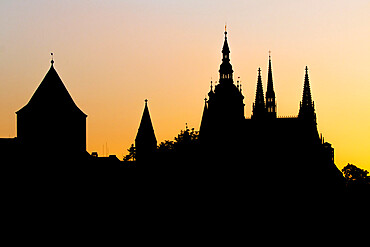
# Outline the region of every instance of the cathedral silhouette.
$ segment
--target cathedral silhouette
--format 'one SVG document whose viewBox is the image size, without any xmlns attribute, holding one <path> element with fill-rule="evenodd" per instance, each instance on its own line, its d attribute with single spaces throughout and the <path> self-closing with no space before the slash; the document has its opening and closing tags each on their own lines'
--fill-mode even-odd
<svg viewBox="0 0 370 247">
<path fill-rule="evenodd" d="M 277 191 L 297 189 L 311 191 L 328 191 L 333 192 L 342 190 L 344 185 L 343 176 L 334 163 L 334 150 L 330 143 L 326 142 L 319 136 L 314 102 L 312 98 L 309 80 L 308 67 L 305 67 L 302 99 L 299 106 L 299 111 L 297 117 L 278 117 L 272 70 L 272 63 L 270 53 L 268 60 L 268 73 L 266 94 L 264 94 L 262 82 L 261 69 L 258 69 L 255 100 L 252 106 L 252 115 L 247 119 L 244 114 L 244 99 L 241 83 L 234 81 L 226 29 L 222 51 L 222 61 L 220 66 L 218 83 L 211 82 L 208 98 L 205 102 L 198 136 L 192 138 L 189 130 L 182 132 L 181 143 L 176 146 L 175 151 L 164 152 L 157 148 L 157 142 L 146 99 L 141 120 L 135 140 L 135 162 L 121 162 L 115 156 L 101 157 L 94 151 L 91 155 L 86 152 L 86 115 L 77 107 L 56 71 L 52 59 L 50 69 L 27 104 L 17 112 L 17 138 L 0 138 L 1 159 L 8 163 L 27 164 L 47 164 L 48 170 L 55 164 L 76 169 L 119 169 L 124 173 L 129 173 L 135 170 L 160 174 L 175 174 L 184 178 L 192 177 L 196 181 L 211 181 L 220 184 L 242 188 L 250 187 L 269 188 Z"/>
<path fill-rule="evenodd" d="M 240 81 L 234 82 L 226 29 L 222 51 L 222 60 L 219 71 L 219 82 L 214 86 L 211 80 L 210 90 L 204 104 L 204 108 L 199 131 L 199 141 L 194 149 L 190 153 L 186 151 L 179 152 L 176 158 L 160 157 L 161 162 L 168 162 L 166 168 L 173 169 L 173 164 L 184 167 L 180 170 L 191 173 L 195 171 L 213 174 L 222 174 L 224 182 L 227 176 L 229 182 L 242 181 L 253 184 L 258 184 L 262 187 L 274 185 L 278 190 L 284 190 L 298 188 L 310 191 L 324 190 L 332 192 L 342 190 L 344 185 L 343 176 L 334 163 L 334 150 L 331 145 L 319 136 L 314 102 L 312 98 L 309 80 L 308 67 L 305 67 L 302 101 L 300 102 L 298 115 L 294 117 L 278 117 L 273 81 L 271 56 L 269 54 L 267 86 L 266 94 L 264 94 L 260 67 L 258 71 L 255 101 L 252 106 L 252 114 L 250 118 L 244 117 L 244 98 Z M 136 142 L 138 167 L 140 165 L 140 161 L 152 157 L 155 150 L 155 136 L 146 103 L 138 134 L 141 143 Z M 148 152 L 142 153 L 138 151 L 142 149 Z"/>
</svg>

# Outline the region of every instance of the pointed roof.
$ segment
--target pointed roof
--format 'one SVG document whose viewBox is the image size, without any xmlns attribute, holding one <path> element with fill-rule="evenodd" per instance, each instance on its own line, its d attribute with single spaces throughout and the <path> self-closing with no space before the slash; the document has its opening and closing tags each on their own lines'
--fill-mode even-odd
<svg viewBox="0 0 370 247">
<path fill-rule="evenodd" d="M 299 117 L 304 118 L 308 117 L 310 118 L 314 118 L 316 121 L 316 116 L 314 107 L 314 103 L 312 100 L 310 85 L 309 80 L 308 72 L 308 68 L 306 65 L 305 69 L 305 73 L 304 86 L 303 91 L 302 100 L 300 103 Z"/>
<path fill-rule="evenodd" d="M 264 101 L 264 97 L 262 81 L 261 76 L 261 70 L 262 69 L 258 68 L 258 76 L 256 92 L 255 102 L 255 106 L 259 105 L 260 106 L 264 108 L 265 104 Z"/>
<path fill-rule="evenodd" d="M 269 57 L 268 72 L 268 76 L 267 85 L 266 96 L 267 98 L 271 97 L 275 97 L 275 94 L 273 84 L 272 70 L 271 59 L 270 50 L 269 52 Z"/>
<path fill-rule="evenodd" d="M 17 114 L 25 112 L 59 112 L 63 111 L 64 112 L 75 113 L 86 117 L 87 115 L 82 112 L 77 106 L 74 102 L 71 96 L 59 76 L 54 67 L 54 62 L 52 59 L 51 63 L 51 67 L 29 101 L 23 108 L 16 112 Z"/>
<path fill-rule="evenodd" d="M 222 62 L 220 66 L 219 72 L 220 74 L 220 78 L 219 80 L 220 84 L 224 84 L 222 83 L 226 81 L 230 82 L 233 82 L 232 77 L 233 71 L 232 66 L 230 63 L 230 56 L 229 58 L 230 51 L 229 46 L 227 40 L 227 35 L 226 26 L 225 29 L 225 33 L 224 31 L 225 37 L 224 42 L 222 50 Z"/>
<path fill-rule="evenodd" d="M 155 135 L 154 130 L 149 112 L 148 106 L 147 104 L 148 100 L 146 98 L 145 103 L 145 105 L 143 113 L 138 131 L 135 141 L 138 142 L 144 142 L 157 143 L 157 141 Z"/>
<path fill-rule="evenodd" d="M 223 46 L 222 51 L 223 54 L 229 54 L 230 52 L 230 51 L 227 39 L 227 33 L 226 28 L 225 26 L 225 31 L 224 33 L 225 37 Z"/>
<path fill-rule="evenodd" d="M 204 106 L 203 113 L 201 121 L 200 129 L 201 133 L 203 129 L 204 130 L 207 127 L 208 123 L 208 113 L 207 100 L 205 97 L 204 102 L 205 100 Z"/>
<path fill-rule="evenodd" d="M 262 69 L 258 68 L 258 75 L 256 91 L 255 101 L 253 105 L 253 118 L 260 117 L 261 117 L 264 115 L 265 111 L 265 105 L 263 89 L 261 74 L 261 70 Z"/>
<path fill-rule="evenodd" d="M 302 106 L 307 107 L 311 107 L 312 105 L 312 99 L 310 87 L 308 72 L 308 68 L 306 65 L 305 69 L 305 73 L 304 86 L 302 98 Z"/>
</svg>

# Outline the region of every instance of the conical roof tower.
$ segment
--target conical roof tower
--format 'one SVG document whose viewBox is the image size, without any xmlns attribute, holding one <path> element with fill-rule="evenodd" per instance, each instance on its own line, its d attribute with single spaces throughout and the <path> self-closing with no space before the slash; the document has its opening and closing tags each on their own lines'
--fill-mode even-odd
<svg viewBox="0 0 370 247">
<path fill-rule="evenodd" d="M 36 153 L 41 156 L 53 156 L 57 153 L 62 154 L 63 157 L 69 156 L 70 157 L 75 156 L 79 153 L 86 153 L 86 119 L 87 115 L 78 108 L 65 86 L 54 67 L 54 60 L 51 60 L 51 65 L 49 70 L 29 101 L 23 108 L 16 112 L 17 116 L 17 133 L 18 139 L 24 148 L 29 152 Z"/>
<path fill-rule="evenodd" d="M 135 140 L 136 153 L 136 157 L 137 161 L 141 161 L 150 158 L 153 153 L 156 150 L 157 142 L 155 135 L 154 130 L 149 112 L 148 106 L 147 102 L 149 101 L 145 99 L 145 104 L 144 109 L 139 127 Z"/>
<path fill-rule="evenodd" d="M 49 70 L 29 101 L 23 108 L 16 112 L 17 114 L 21 114 L 25 112 L 38 112 L 42 111 L 47 112 L 54 112 L 59 111 L 68 112 L 72 114 L 76 114 L 87 117 L 77 106 L 69 93 L 54 67 L 54 60 L 51 60 L 51 65 Z"/>
</svg>

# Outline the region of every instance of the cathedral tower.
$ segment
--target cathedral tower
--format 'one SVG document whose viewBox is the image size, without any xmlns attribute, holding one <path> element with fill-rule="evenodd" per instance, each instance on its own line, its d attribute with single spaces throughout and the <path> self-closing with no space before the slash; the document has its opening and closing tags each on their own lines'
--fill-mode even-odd
<svg viewBox="0 0 370 247">
<path fill-rule="evenodd" d="M 255 119 L 263 119 L 266 115 L 266 111 L 264 97 L 262 82 L 261 75 L 261 70 L 262 69 L 258 68 L 258 75 L 256 92 L 255 101 L 253 104 L 253 113 L 252 118 Z"/>
<path fill-rule="evenodd" d="M 300 102 L 300 106 L 298 118 L 312 122 L 316 124 L 316 115 L 315 110 L 314 103 L 312 100 L 310 85 L 309 80 L 308 72 L 308 68 L 306 65 L 305 70 L 304 86 L 303 90 L 302 101 Z"/>
<path fill-rule="evenodd" d="M 228 43 L 227 32 L 225 27 L 224 37 L 224 41 L 222 51 L 222 62 L 220 66 L 219 73 L 219 82 L 213 89 L 212 85 L 209 93 L 208 108 L 209 127 L 213 129 L 220 128 L 230 128 L 235 125 L 240 123 L 244 118 L 244 105 L 243 101 L 244 97 L 241 92 L 241 88 L 237 87 L 234 83 L 233 78 L 233 71 L 232 66 L 230 63 L 230 51 Z"/>
<path fill-rule="evenodd" d="M 270 52 L 269 51 L 269 55 L 268 74 L 267 86 L 266 95 L 266 106 L 267 116 L 270 118 L 276 118 L 277 115 L 276 110 L 276 102 L 274 88 L 273 84 L 272 69 Z"/>
<path fill-rule="evenodd" d="M 226 83 L 233 83 L 233 71 L 232 66 L 230 63 L 230 59 L 229 54 L 230 56 L 230 50 L 228 44 L 227 38 L 227 34 L 226 27 L 225 28 L 225 33 L 224 31 L 225 37 L 224 42 L 222 50 L 222 63 L 220 66 L 219 73 L 219 77 L 220 77 L 219 81 L 221 84 Z"/>
</svg>

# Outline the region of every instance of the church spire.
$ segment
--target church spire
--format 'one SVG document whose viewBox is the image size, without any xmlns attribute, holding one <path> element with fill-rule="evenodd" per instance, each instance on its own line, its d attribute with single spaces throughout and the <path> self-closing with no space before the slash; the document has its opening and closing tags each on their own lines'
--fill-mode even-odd
<svg viewBox="0 0 370 247">
<path fill-rule="evenodd" d="M 208 123 L 208 113 L 207 100 L 205 97 L 204 102 L 204 106 L 203 113 L 201 121 L 200 130 L 199 128 L 200 132 L 200 135 L 204 136 L 205 133 L 204 132 L 206 131 Z"/>
<path fill-rule="evenodd" d="M 145 101 L 145 105 L 142 117 L 138 131 L 135 141 L 136 153 L 137 157 L 136 158 L 138 162 L 147 159 L 151 156 L 155 150 L 157 145 L 157 141 L 155 135 L 154 130 L 149 112 L 148 106 L 147 104 L 148 100 L 146 98 Z"/>
<path fill-rule="evenodd" d="M 302 100 L 300 103 L 299 118 L 304 119 L 310 120 L 314 120 L 315 123 L 316 121 L 316 116 L 314 107 L 314 103 L 312 100 L 308 72 L 308 68 L 306 65 L 305 70 L 304 88 L 303 91 Z"/>
<path fill-rule="evenodd" d="M 257 86 L 256 91 L 255 102 L 253 105 L 253 113 L 252 118 L 260 118 L 264 116 L 265 114 L 265 104 L 263 90 L 261 75 L 261 70 L 262 69 L 258 68 L 258 73 Z"/>
<path fill-rule="evenodd" d="M 228 43 L 227 36 L 226 26 L 225 24 L 225 29 L 224 36 L 225 34 L 224 42 L 222 50 L 222 63 L 219 70 L 220 78 L 219 80 L 220 84 L 221 84 L 227 81 L 233 83 L 233 78 L 232 80 L 233 72 L 232 66 L 230 63 L 230 59 L 229 57 L 230 51 Z"/>
<path fill-rule="evenodd" d="M 269 55 L 268 74 L 267 86 L 266 95 L 266 105 L 267 115 L 272 118 L 276 118 L 276 103 L 275 94 L 274 90 L 272 73 L 271 56 L 271 51 L 269 51 Z"/>
</svg>

